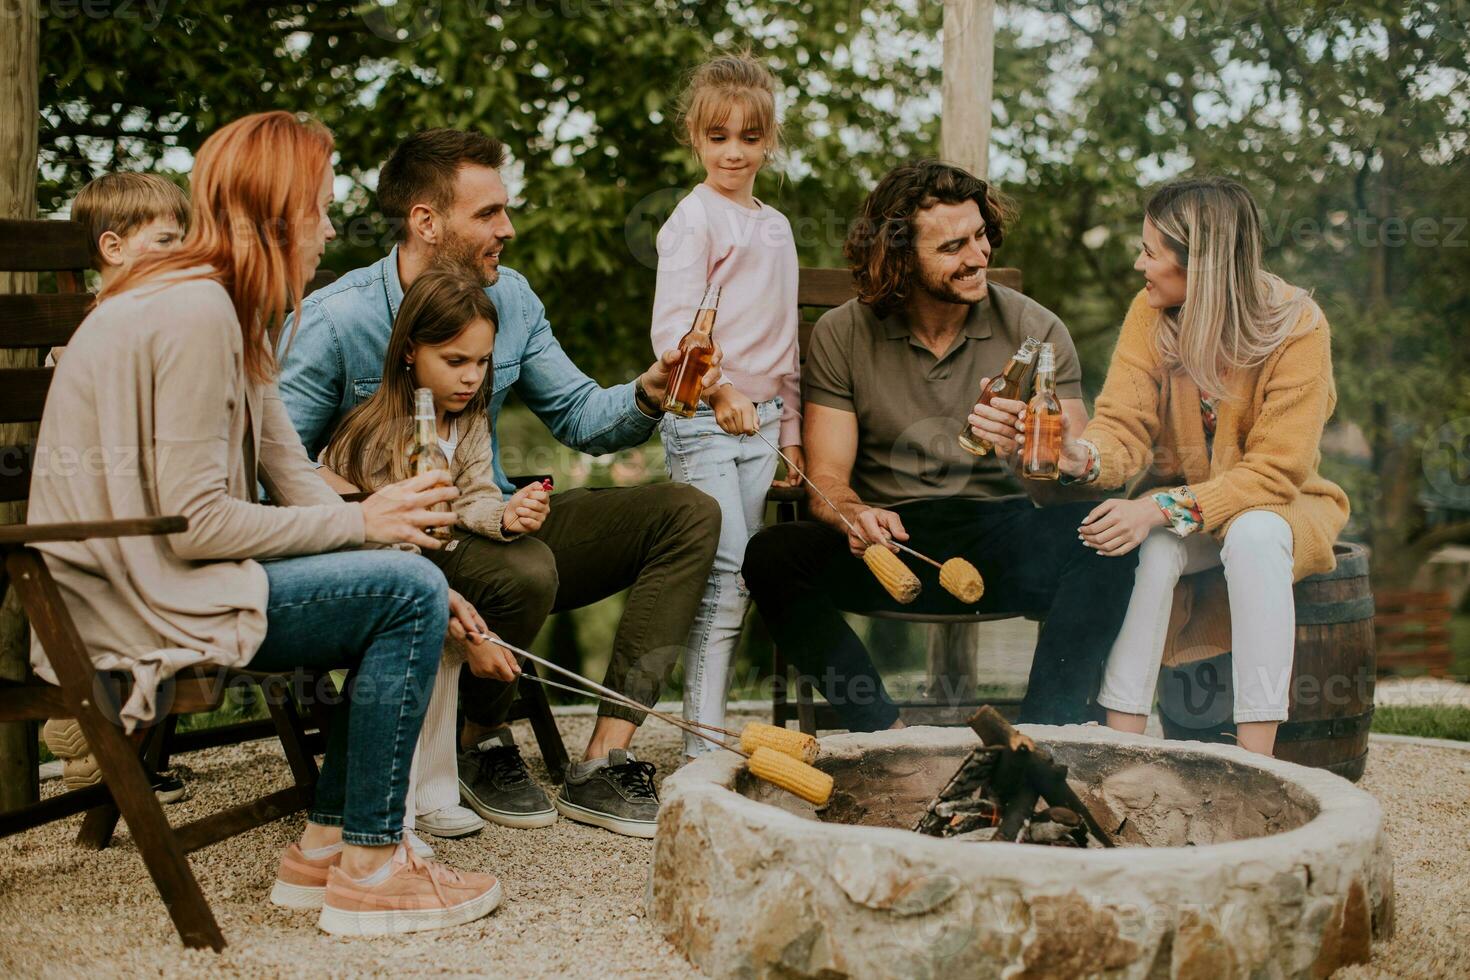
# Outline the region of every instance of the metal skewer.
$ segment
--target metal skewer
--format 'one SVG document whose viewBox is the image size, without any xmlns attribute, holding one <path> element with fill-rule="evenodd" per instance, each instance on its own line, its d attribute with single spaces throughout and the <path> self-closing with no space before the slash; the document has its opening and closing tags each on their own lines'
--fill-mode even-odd
<svg viewBox="0 0 1470 980">
<path fill-rule="evenodd" d="M 564 675 L 586 686 L 586 690 L 573 688 L 541 678 L 533 674 L 521 674 L 523 678 L 531 679 L 542 684 L 567 690 L 586 696 L 590 695 L 655 717 L 687 732 L 749 759 L 748 754 L 698 729 L 705 727 L 714 728 L 693 723 L 644 706 L 623 695 L 570 670 L 513 645 L 496 636 L 469 630 L 471 635 L 496 644 L 537 664 Z M 730 735 L 736 734 L 723 729 L 714 729 Z"/>
<path fill-rule="evenodd" d="M 752 431 L 785 462 L 789 469 L 800 477 L 844 523 L 855 537 L 861 540 L 868 540 L 813 481 L 757 429 Z M 924 561 L 937 568 L 943 568 L 941 563 L 889 537 L 885 537 L 882 544 L 889 545 Z"/>
</svg>

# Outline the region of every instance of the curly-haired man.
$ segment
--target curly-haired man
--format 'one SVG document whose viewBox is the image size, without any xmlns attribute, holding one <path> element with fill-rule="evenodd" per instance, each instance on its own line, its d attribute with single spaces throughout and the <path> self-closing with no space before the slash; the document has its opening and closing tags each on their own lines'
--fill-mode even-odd
<svg viewBox="0 0 1470 980">
<path fill-rule="evenodd" d="M 804 437 L 810 476 L 841 514 L 813 494 L 809 520 L 770 526 L 749 541 L 743 572 L 754 601 L 784 653 L 813 681 L 848 729 L 870 731 L 902 725 L 865 647 L 841 613 L 893 609 L 939 613 L 1007 611 L 1045 616 L 1020 717 L 1031 722 L 1070 723 L 1094 719 L 1099 673 L 1120 625 L 1132 585 L 1133 561 L 1101 557 L 1080 543 L 1077 527 L 1093 506 L 1077 489 L 1017 478 L 1017 401 L 974 405 L 976 395 L 1028 336 L 1055 346 L 1057 390 L 1071 431 L 1080 431 L 1087 419 L 1076 352 L 1059 317 L 1018 292 L 986 280 L 992 253 L 1002 242 L 1011 211 L 993 187 L 962 170 L 931 160 L 895 168 L 871 192 L 844 246 L 860 295 L 821 317 L 810 340 L 804 375 Z M 892 539 L 936 556 L 966 558 L 979 568 L 988 586 L 978 606 L 966 606 L 940 588 L 932 568 L 917 569 L 926 586 L 916 604 L 900 607 L 869 574 L 859 556 L 868 544 Z M 961 449 L 956 438 L 966 413 L 976 434 L 995 444 L 995 453 L 978 458 Z"/>
</svg>

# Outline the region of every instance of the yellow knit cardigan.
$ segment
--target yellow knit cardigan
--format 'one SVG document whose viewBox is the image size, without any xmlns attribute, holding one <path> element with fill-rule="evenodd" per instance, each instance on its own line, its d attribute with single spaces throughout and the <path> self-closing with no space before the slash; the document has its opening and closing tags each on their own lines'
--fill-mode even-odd
<svg viewBox="0 0 1470 980">
<path fill-rule="evenodd" d="M 1130 497 L 1163 486 L 1189 485 L 1199 503 L 1206 532 L 1221 541 L 1236 516 L 1254 509 L 1279 513 L 1293 530 L 1294 580 L 1334 569 L 1333 543 L 1349 518 L 1349 501 L 1342 489 L 1319 474 L 1321 435 L 1336 403 L 1327 319 L 1312 302 L 1293 332 L 1260 366 L 1236 372 L 1229 380 L 1230 394 L 1218 402 L 1213 453 L 1207 452 L 1198 387 L 1184 372 L 1163 367 L 1156 340 L 1160 317 L 1140 291 L 1128 311 L 1093 418 L 1083 433 L 1099 450 L 1101 468 L 1097 486 L 1110 490 L 1137 476 Z M 1176 589 L 1164 662 L 1173 665 L 1203 659 L 1231 649 L 1228 598 L 1222 573 L 1217 569 L 1184 578 Z"/>
</svg>

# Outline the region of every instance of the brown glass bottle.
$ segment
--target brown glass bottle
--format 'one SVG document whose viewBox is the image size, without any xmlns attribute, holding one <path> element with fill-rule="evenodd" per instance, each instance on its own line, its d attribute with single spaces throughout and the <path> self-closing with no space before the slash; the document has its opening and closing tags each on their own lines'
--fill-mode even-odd
<svg viewBox="0 0 1470 980">
<path fill-rule="evenodd" d="M 682 356 L 671 374 L 662 408 L 666 411 L 685 418 L 693 417 L 697 410 L 702 392 L 704 375 L 708 370 L 714 351 L 713 334 L 721 291 L 721 286 L 708 285 L 696 313 L 693 324 L 678 345 Z"/>
<path fill-rule="evenodd" d="M 1053 344 L 1043 343 L 1040 349 L 1034 393 L 1028 404 L 1024 435 L 1025 439 L 1022 472 L 1025 478 L 1039 480 L 1057 480 L 1060 475 L 1059 464 L 1062 440 L 1062 412 L 1055 385 L 1055 357 Z"/>
<path fill-rule="evenodd" d="M 437 470 L 449 470 L 449 463 L 439 444 L 432 391 L 428 388 L 416 388 L 415 395 L 414 435 L 408 451 L 408 466 L 410 477 Z M 426 529 L 426 533 L 440 541 L 450 540 L 450 526 L 446 525 Z M 441 502 L 432 506 L 431 510 L 447 512 L 451 510 L 449 502 Z"/>
<path fill-rule="evenodd" d="M 978 398 L 978 405 L 988 405 L 994 398 L 1017 399 L 1020 395 L 1024 377 L 1032 362 L 1041 342 L 1028 336 L 1020 348 L 1015 352 L 1000 374 L 990 380 Z M 992 453 L 995 448 L 988 440 L 975 436 L 966 422 L 958 438 L 959 445 L 968 452 L 976 456 L 983 456 Z"/>
</svg>

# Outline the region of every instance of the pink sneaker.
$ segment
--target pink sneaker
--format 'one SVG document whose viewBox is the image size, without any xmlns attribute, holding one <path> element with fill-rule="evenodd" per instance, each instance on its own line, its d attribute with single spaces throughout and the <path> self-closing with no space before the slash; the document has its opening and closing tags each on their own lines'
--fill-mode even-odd
<svg viewBox="0 0 1470 980">
<path fill-rule="evenodd" d="M 418 858 L 411 850 L 401 846 L 390 860 L 392 867 L 386 879 L 368 887 L 355 882 L 337 866 L 329 868 L 319 927 L 329 934 L 380 935 L 421 931 L 464 924 L 489 914 L 502 900 L 502 887 L 493 875 L 454 871 L 443 864 Z"/>
<path fill-rule="evenodd" d="M 325 858 L 311 860 L 304 855 L 298 843 L 293 843 L 282 853 L 278 874 L 270 895 L 270 901 L 277 906 L 293 909 L 318 909 L 322 907 L 330 870 L 340 862 L 341 850 Z"/>
</svg>

